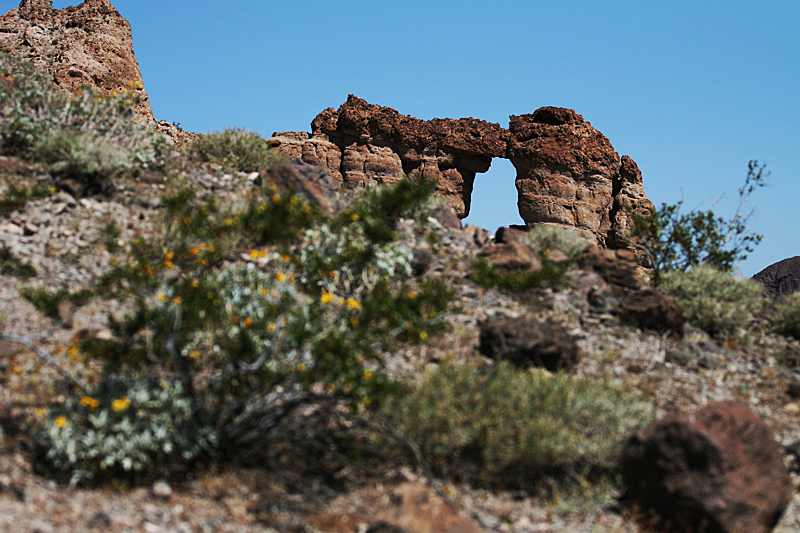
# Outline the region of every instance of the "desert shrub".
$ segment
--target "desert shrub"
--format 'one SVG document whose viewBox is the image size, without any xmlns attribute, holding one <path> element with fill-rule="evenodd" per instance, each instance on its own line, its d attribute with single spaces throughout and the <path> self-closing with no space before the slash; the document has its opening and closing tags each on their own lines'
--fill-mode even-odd
<svg viewBox="0 0 800 533">
<path fill-rule="evenodd" d="M 492 265 L 485 258 L 477 258 L 471 265 L 471 276 L 476 283 L 486 288 L 498 288 L 516 293 L 543 286 L 548 283 L 555 284 L 564 283 L 564 273 L 567 266 L 557 264 L 543 257 L 541 269 L 528 269 L 506 270 L 500 269 Z"/>
<path fill-rule="evenodd" d="M 268 147 L 265 139 L 258 134 L 241 129 L 235 128 L 201 136 L 192 141 L 188 148 L 188 152 L 195 157 L 203 161 L 215 162 L 230 170 L 245 172 L 255 172 L 260 171 L 280 161 L 281 156 Z"/>
<path fill-rule="evenodd" d="M 800 293 L 794 293 L 786 297 L 786 299 L 779 304 L 772 319 L 773 327 L 777 333 L 782 335 L 800 339 Z"/>
<path fill-rule="evenodd" d="M 752 314 L 763 306 L 762 287 L 753 280 L 739 280 L 731 273 L 718 270 L 708 265 L 699 265 L 686 272 L 675 271 L 664 274 L 660 288 L 666 294 L 675 298 L 683 309 L 688 321 L 713 336 L 718 337 L 732 337 L 748 329 Z"/>
<path fill-rule="evenodd" d="M 419 386 L 392 401 L 387 407 L 386 415 L 398 428 L 419 445 L 425 458 L 437 473 L 487 485 L 530 488 L 546 477 L 563 478 L 572 475 L 580 476 L 612 468 L 624 438 L 652 419 L 652 410 L 635 394 L 590 380 L 574 378 L 568 375 L 521 371 L 504 362 L 493 366 L 478 366 L 443 364 L 427 374 Z"/>
<path fill-rule="evenodd" d="M 16 185 L 10 185 L 6 191 L 0 197 L 0 216 L 6 216 L 21 208 L 30 200 L 49 196 L 57 191 L 56 187 L 49 185 L 40 184 L 32 187 L 28 187 Z"/>
<path fill-rule="evenodd" d="M 133 108 L 140 100 L 133 87 L 119 94 L 101 95 L 86 85 L 70 96 L 55 88 L 47 76 L 37 72 L 29 62 L 0 52 L 0 72 L 5 83 L 0 83 L 0 153 L 39 160 L 51 165 L 55 174 L 66 174 L 69 178 L 88 179 L 91 186 L 99 177 L 112 178 L 122 172 L 131 173 L 139 169 L 161 169 L 166 165 L 171 149 L 171 141 L 151 127 L 137 120 Z"/>
<path fill-rule="evenodd" d="M 0 274 L 5 275 L 11 275 L 25 279 L 37 276 L 36 269 L 29 263 L 22 261 L 11 252 L 4 243 L 0 249 Z"/>
<path fill-rule="evenodd" d="M 526 238 L 527 244 L 534 252 L 541 256 L 546 256 L 550 250 L 558 250 L 566 254 L 568 258 L 573 259 L 585 249 L 591 243 L 576 231 L 565 228 L 545 226 L 535 226 L 529 230 Z"/>
<path fill-rule="evenodd" d="M 748 164 L 748 173 L 744 184 L 739 190 L 739 206 L 730 221 L 717 215 L 712 211 L 692 211 L 687 214 L 681 214 L 682 201 L 672 205 L 664 203 L 658 210 L 653 206 L 646 215 L 630 211 L 633 225 L 628 237 L 628 243 L 640 252 L 648 267 L 652 269 L 653 283 L 660 284 L 662 273 L 673 271 L 685 271 L 697 265 L 709 265 L 723 271 L 731 271 L 736 261 L 744 260 L 763 236 L 747 232 L 746 226 L 751 214 L 743 215 L 741 210 L 746 200 L 755 189 L 765 185 L 768 174 L 764 173 L 765 166 L 752 159 Z"/>
<path fill-rule="evenodd" d="M 421 216 L 414 227 L 423 227 L 427 218 L 419 208 L 428 203 L 435 187 L 428 182 L 410 181 L 363 192 L 347 209 L 330 218 L 291 193 L 280 193 L 268 186 L 256 189 L 240 203 L 224 205 L 212 198 L 203 199 L 191 188 L 177 184 L 164 198 L 163 234 L 158 238 L 132 241 L 127 248 L 129 260 L 118 265 L 100 280 L 96 292 L 132 302 L 136 312 L 122 320 L 109 318 L 113 340 L 86 339 L 80 346 L 86 356 L 104 362 L 103 382 L 128 382 L 156 376 L 181 385 L 194 410 L 218 429 L 217 439 L 231 455 L 247 447 L 252 453 L 267 452 L 271 428 L 300 407 L 321 404 L 341 406 L 354 416 L 380 403 L 397 387 L 383 370 L 383 355 L 401 343 L 419 344 L 447 326 L 442 316 L 452 296 L 441 281 L 411 278 L 411 253 L 398 238 L 397 223 L 402 216 Z M 276 228 L 266 228 L 251 215 L 260 211 L 264 220 L 276 221 Z M 292 227 L 278 228 L 277 220 Z"/>
<path fill-rule="evenodd" d="M 193 408 L 193 402 L 185 393 L 180 382 L 163 380 L 128 380 L 115 382 L 106 382 L 103 387 L 79 398 L 72 398 L 62 405 L 51 410 L 39 436 L 40 451 L 52 466 L 68 475 L 72 484 L 100 480 L 112 476 L 157 475 L 174 470 L 212 452 L 216 445 L 216 434 L 214 428 L 198 421 Z"/>
</svg>

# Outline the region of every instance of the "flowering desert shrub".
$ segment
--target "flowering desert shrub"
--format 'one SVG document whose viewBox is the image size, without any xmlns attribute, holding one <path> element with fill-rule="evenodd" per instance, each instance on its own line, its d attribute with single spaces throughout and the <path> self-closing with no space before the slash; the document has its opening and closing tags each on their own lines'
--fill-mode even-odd
<svg viewBox="0 0 800 533">
<path fill-rule="evenodd" d="M 211 453 L 218 442 L 230 453 L 267 451 L 271 429 L 282 419 L 304 406 L 338 406 L 352 416 L 382 403 L 396 385 L 384 370 L 384 354 L 400 344 L 419 344 L 447 326 L 441 316 L 452 296 L 441 281 L 412 278 L 411 254 L 395 229 L 400 218 L 419 217 L 415 227 L 423 228 L 435 185 L 425 181 L 407 180 L 394 185 L 364 191 L 342 212 L 329 218 L 290 192 L 280 192 L 266 184 L 241 200 L 227 205 L 213 199 L 201 199 L 190 186 L 177 185 L 164 197 L 165 215 L 160 238 L 129 242 L 128 261 L 111 270 L 98 284 L 97 293 L 129 300 L 136 311 L 123 320 L 109 319 L 113 340 L 88 340 L 80 346 L 84 353 L 106 363 L 101 383 L 121 383 L 130 388 L 144 379 L 180 384 L 178 400 L 164 407 L 176 421 L 188 416 L 187 427 L 202 433 L 204 445 L 191 454 Z M 121 421 L 112 425 L 87 448 L 80 432 L 64 429 L 94 427 L 96 415 L 90 410 L 73 407 L 50 415 L 51 426 L 45 431 L 46 460 L 81 482 L 86 465 L 63 451 L 82 449 L 101 465 L 109 462 L 127 469 L 152 463 L 162 456 L 128 450 L 132 429 Z M 139 419 L 133 424 L 149 435 L 153 430 L 154 419 Z M 285 221 L 279 229 L 263 221 Z M 102 472 L 100 466 L 87 469 L 94 475 Z M 151 442 L 137 433 L 140 442 Z"/>
</svg>

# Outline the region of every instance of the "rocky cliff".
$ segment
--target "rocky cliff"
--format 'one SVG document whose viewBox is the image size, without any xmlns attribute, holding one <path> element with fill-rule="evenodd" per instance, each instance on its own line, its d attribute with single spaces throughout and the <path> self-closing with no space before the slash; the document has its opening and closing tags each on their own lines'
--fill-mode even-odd
<svg viewBox="0 0 800 533">
<path fill-rule="evenodd" d="M 52 75 L 55 84 L 64 91 L 70 92 L 85 84 L 93 86 L 103 93 L 126 90 L 135 91 L 141 98 L 137 111 L 146 118 L 152 118 L 152 111 L 134 52 L 131 27 L 108 0 L 87 0 L 79 5 L 58 10 L 53 8 L 51 0 L 21 0 L 19 7 L 0 17 L 0 47 L 10 53 L 31 60 L 37 68 Z"/>
<path fill-rule="evenodd" d="M 371 104 L 351 94 L 339 109 L 327 108 L 311 122 L 311 133 L 287 132 L 273 134 L 270 143 L 287 156 L 325 167 L 333 177 L 348 184 L 383 183 L 399 180 L 404 174 L 437 178 L 440 191 L 463 219 L 469 214 L 475 175 L 488 171 L 493 157 L 508 158 L 517 169 L 518 211 L 528 225 L 549 224 L 576 228 L 602 245 L 613 248 L 623 246 L 617 234 L 628 229 L 630 222 L 626 206 L 644 213 L 652 205 L 644 193 L 641 172 L 629 156 L 620 158 L 607 138 L 571 109 L 544 107 L 531 114 L 511 117 L 509 129 L 475 118 L 423 120 L 401 114 L 392 108 Z"/>
</svg>

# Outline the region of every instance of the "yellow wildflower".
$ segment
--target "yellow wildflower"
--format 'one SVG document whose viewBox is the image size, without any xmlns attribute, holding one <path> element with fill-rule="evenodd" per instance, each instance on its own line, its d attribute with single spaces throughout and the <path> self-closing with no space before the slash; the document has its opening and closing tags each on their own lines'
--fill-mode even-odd
<svg viewBox="0 0 800 533">
<path fill-rule="evenodd" d="M 233 218 L 229 217 L 227 217 L 224 221 L 226 225 L 230 226 L 233 225 L 234 221 Z"/>
<path fill-rule="evenodd" d="M 58 416 L 54 421 L 54 425 L 59 428 L 67 427 L 68 423 L 66 417 L 62 416 Z"/>
<path fill-rule="evenodd" d="M 175 296 L 172 301 L 173 303 L 178 305 L 182 303 L 182 301 L 183 301 L 181 296 Z"/>
<path fill-rule="evenodd" d="M 244 324 L 247 328 L 248 327 L 252 326 L 253 322 L 253 320 L 249 317 L 247 317 L 244 322 Z"/>
<path fill-rule="evenodd" d="M 199 254 L 199 249 L 196 247 L 194 247 L 190 249 L 190 254 L 195 255 L 195 256 Z"/>
<path fill-rule="evenodd" d="M 166 299 L 166 295 L 163 293 L 158 293 L 156 299 L 160 302 L 164 302 Z"/>
<path fill-rule="evenodd" d="M 190 287 L 197 288 L 199 285 L 199 281 L 196 279 L 192 279 L 190 285 L 192 286 Z"/>
<path fill-rule="evenodd" d="M 192 350 L 189 355 L 190 355 L 191 358 L 195 359 L 199 359 L 201 355 L 201 352 L 198 350 Z"/>
<path fill-rule="evenodd" d="M 281 199 L 281 195 L 279 193 L 275 193 L 272 197 L 272 201 L 275 205 L 276 204 L 280 203 Z"/>
<path fill-rule="evenodd" d="M 352 222 L 357 222 L 359 219 L 360 218 L 359 215 L 355 214 L 354 213 L 351 217 Z"/>
<path fill-rule="evenodd" d="M 283 262 L 287 263 L 290 262 L 291 259 L 289 255 L 287 254 L 283 254 L 281 257 L 283 261 Z"/>
<path fill-rule="evenodd" d="M 126 410 L 130 405 L 130 400 L 127 398 L 117 398 L 112 403 L 112 410 L 116 412 Z"/>
<path fill-rule="evenodd" d="M 419 336 L 419 337 L 421 341 L 425 341 L 428 337 L 428 333 L 424 331 L 420 331 Z"/>
<path fill-rule="evenodd" d="M 278 282 L 282 282 L 286 281 L 286 277 L 285 273 L 280 272 L 276 274 L 276 278 Z"/>
<path fill-rule="evenodd" d="M 303 363 L 299 363 L 297 366 L 297 368 L 298 372 L 302 373 L 306 372 L 307 368 L 307 366 Z"/>
<path fill-rule="evenodd" d="M 325 305 L 329 304 L 334 300 L 334 296 L 329 292 L 325 291 L 322 294 L 321 299 L 321 303 Z"/>
<path fill-rule="evenodd" d="M 372 402 L 372 398 L 369 396 L 365 396 L 362 401 L 363 401 L 364 406 L 369 406 Z"/>
<path fill-rule="evenodd" d="M 261 294 L 265 296 L 269 294 L 269 289 L 265 288 L 261 288 Z"/>
<path fill-rule="evenodd" d="M 270 334 L 274 332 L 276 328 L 276 324 L 274 322 L 270 322 L 268 325 L 267 329 Z"/>
<path fill-rule="evenodd" d="M 99 405 L 99 401 L 89 396 L 83 396 L 80 401 L 80 404 L 94 409 L 95 407 L 96 409 Z"/>
<path fill-rule="evenodd" d="M 370 369 L 365 369 L 364 372 L 364 379 L 366 380 L 370 380 L 373 376 L 373 371 Z"/>
<path fill-rule="evenodd" d="M 359 301 L 353 298 L 348 298 L 346 302 L 348 307 L 351 309 L 361 310 L 361 305 Z"/>
</svg>

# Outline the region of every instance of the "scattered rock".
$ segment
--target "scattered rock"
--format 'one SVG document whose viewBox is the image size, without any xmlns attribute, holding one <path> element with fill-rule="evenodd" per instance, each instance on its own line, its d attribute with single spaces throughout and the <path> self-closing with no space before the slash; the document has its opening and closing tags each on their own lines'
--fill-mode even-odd
<svg viewBox="0 0 800 533">
<path fill-rule="evenodd" d="M 671 531 L 706 531 L 710 533 L 767 533 L 775 526 L 792 497 L 793 489 L 791 479 L 783 461 L 783 455 L 771 431 L 758 416 L 745 405 L 734 402 L 717 402 L 695 411 L 668 415 L 640 432 L 630 439 L 621 456 L 621 474 L 626 487 L 623 502 L 646 513 L 652 512 L 660 518 L 659 524 Z"/>
<path fill-rule="evenodd" d="M 153 496 L 160 499 L 167 500 L 171 499 L 172 493 L 172 489 L 169 484 L 165 481 L 161 480 L 154 483 L 152 490 Z"/>
<path fill-rule="evenodd" d="M 522 367 L 534 366 L 543 367 L 551 371 L 575 366 L 580 360 L 579 348 L 567 331 L 562 327 L 551 322 L 541 320 L 528 316 L 521 316 L 516 318 L 498 317 L 490 318 L 481 324 L 479 351 L 484 355 L 494 359 L 505 360 Z"/>
<path fill-rule="evenodd" d="M 495 238 L 495 242 L 501 243 L 518 242 L 516 243 L 524 244 L 527 239 L 528 230 L 518 227 L 501 227 L 496 231 Z"/>
<path fill-rule="evenodd" d="M 473 521 L 459 514 L 453 506 L 427 486 L 419 483 L 408 482 L 401 485 L 391 492 L 391 507 L 379 513 L 378 520 L 370 527 L 369 531 L 384 533 L 398 533 L 406 531 L 416 533 L 479 533 L 483 530 Z"/>
<path fill-rule="evenodd" d="M 576 262 L 583 268 L 596 271 L 601 277 L 614 286 L 631 289 L 641 289 L 645 284 L 639 272 L 639 267 L 634 253 L 628 250 L 613 250 L 603 249 L 598 246 L 590 246 L 577 257 Z"/>
</svg>

